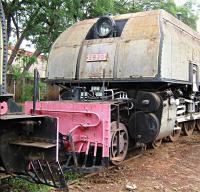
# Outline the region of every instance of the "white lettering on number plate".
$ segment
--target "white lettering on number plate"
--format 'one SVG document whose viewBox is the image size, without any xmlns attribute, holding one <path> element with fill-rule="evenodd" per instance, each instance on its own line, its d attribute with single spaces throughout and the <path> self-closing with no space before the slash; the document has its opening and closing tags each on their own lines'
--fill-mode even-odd
<svg viewBox="0 0 200 192">
<path fill-rule="evenodd" d="M 109 55 L 106 53 L 89 53 L 91 54 L 87 54 L 87 60 L 85 61 L 90 62 L 103 61 L 107 61 L 107 56 Z"/>
</svg>

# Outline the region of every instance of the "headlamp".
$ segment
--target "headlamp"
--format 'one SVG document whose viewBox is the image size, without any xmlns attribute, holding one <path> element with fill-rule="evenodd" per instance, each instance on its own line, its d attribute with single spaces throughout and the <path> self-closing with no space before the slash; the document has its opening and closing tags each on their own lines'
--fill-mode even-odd
<svg viewBox="0 0 200 192">
<path fill-rule="evenodd" d="M 101 17 L 97 22 L 95 26 L 95 32 L 97 33 L 98 37 L 102 38 L 107 37 L 113 36 L 114 30 L 115 32 L 116 25 L 114 21 L 111 17 L 105 16 L 103 17 Z"/>
</svg>

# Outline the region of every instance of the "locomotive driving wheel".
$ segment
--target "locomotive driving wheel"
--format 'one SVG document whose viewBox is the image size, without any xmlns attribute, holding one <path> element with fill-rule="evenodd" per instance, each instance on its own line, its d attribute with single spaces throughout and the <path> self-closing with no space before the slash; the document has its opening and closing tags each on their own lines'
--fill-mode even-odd
<svg viewBox="0 0 200 192">
<path fill-rule="evenodd" d="M 178 140 L 180 136 L 181 132 L 181 128 L 183 127 L 183 123 L 179 123 L 178 126 L 176 126 L 172 133 L 168 136 L 169 140 L 172 142 L 174 142 Z"/>
<path fill-rule="evenodd" d="M 191 136 L 194 130 L 195 126 L 195 121 L 186 121 L 188 122 L 183 122 L 183 128 L 182 129 L 185 136 Z"/>
<path fill-rule="evenodd" d="M 197 131 L 200 131 L 200 119 L 197 119 L 196 122 L 196 126 L 195 126 Z"/>
<path fill-rule="evenodd" d="M 117 121 L 113 121 L 111 124 L 111 130 L 112 134 L 111 139 L 111 159 L 112 164 L 117 165 L 121 163 L 125 158 L 127 154 L 129 141 L 128 140 L 128 133 L 127 129 L 124 124 L 120 123 L 119 122 L 119 126 L 117 126 Z"/>
</svg>

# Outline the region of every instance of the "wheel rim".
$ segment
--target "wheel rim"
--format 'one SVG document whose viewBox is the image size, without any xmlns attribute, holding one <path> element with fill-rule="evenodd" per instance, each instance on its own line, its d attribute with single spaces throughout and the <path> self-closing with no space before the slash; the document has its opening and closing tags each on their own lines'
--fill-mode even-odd
<svg viewBox="0 0 200 192">
<path fill-rule="evenodd" d="M 184 122 L 183 127 L 182 129 L 185 136 L 191 136 L 194 130 L 195 126 L 195 121 L 187 121 L 189 122 Z"/>
<path fill-rule="evenodd" d="M 124 124 L 120 123 L 119 124 L 119 128 L 117 131 L 117 122 L 115 121 L 111 123 L 112 138 L 111 139 L 111 162 L 116 165 L 120 164 L 125 158 L 128 150 L 128 132 Z M 118 135 L 119 137 L 119 150 L 118 147 Z"/>
<path fill-rule="evenodd" d="M 152 145 L 151 143 L 153 149 L 155 149 L 161 146 L 162 142 L 162 139 L 158 139 L 160 140 L 157 140 L 153 142 L 152 141 Z"/>
<path fill-rule="evenodd" d="M 181 127 L 182 129 L 183 125 L 184 124 L 180 123 L 179 122 L 178 127 L 180 127 L 180 129 L 174 130 L 173 131 L 169 136 L 169 140 L 172 142 L 174 142 L 178 140 L 180 136 L 181 132 Z"/>
<path fill-rule="evenodd" d="M 196 126 L 195 126 L 197 131 L 200 131 L 200 120 L 196 120 Z"/>
</svg>

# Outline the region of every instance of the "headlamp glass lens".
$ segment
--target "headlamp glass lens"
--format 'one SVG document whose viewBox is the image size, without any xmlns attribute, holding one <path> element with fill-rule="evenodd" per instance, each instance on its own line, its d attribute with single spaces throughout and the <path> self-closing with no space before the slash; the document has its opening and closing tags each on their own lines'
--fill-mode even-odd
<svg viewBox="0 0 200 192">
<path fill-rule="evenodd" d="M 101 23 L 99 27 L 99 32 L 102 36 L 106 36 L 107 35 L 110 33 L 111 27 L 109 23 L 105 21 Z"/>
</svg>

